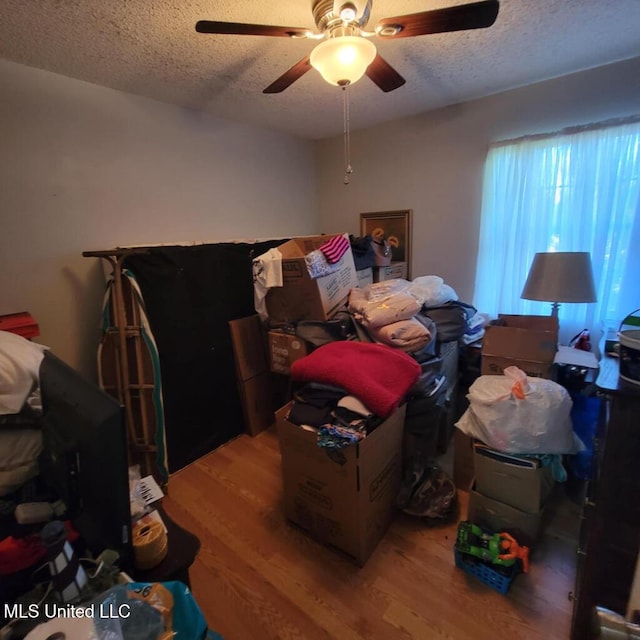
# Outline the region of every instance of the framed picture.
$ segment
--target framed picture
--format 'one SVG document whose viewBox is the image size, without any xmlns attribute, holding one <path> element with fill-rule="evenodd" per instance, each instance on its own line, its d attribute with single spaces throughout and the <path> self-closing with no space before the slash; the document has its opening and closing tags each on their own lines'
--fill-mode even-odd
<svg viewBox="0 0 640 640">
<path fill-rule="evenodd" d="M 407 279 L 411 280 L 411 243 L 412 221 L 412 210 L 399 210 L 395 211 L 360 213 L 360 232 L 362 236 L 369 235 L 375 240 L 386 239 L 392 247 L 392 262 L 407 262 Z"/>
</svg>

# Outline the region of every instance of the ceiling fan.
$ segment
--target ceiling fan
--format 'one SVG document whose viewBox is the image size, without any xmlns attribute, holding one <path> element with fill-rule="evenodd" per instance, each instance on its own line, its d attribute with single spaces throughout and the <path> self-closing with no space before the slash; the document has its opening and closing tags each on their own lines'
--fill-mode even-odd
<svg viewBox="0 0 640 640">
<path fill-rule="evenodd" d="M 300 60 L 265 89 L 262 93 L 280 93 L 301 77 L 313 66 L 331 84 L 344 87 L 358 80 L 365 74 L 384 92 L 393 91 L 406 83 L 405 79 L 378 53 L 371 37 L 391 39 L 490 27 L 495 21 L 499 10 L 499 0 L 482 0 L 477 2 L 382 19 L 375 26 L 373 31 L 365 30 L 370 15 L 372 0 L 312 0 L 312 12 L 318 32 L 303 28 L 202 20 L 196 23 L 196 32 L 211 34 L 248 35 L 299 38 L 322 40 L 309 55 Z"/>
</svg>

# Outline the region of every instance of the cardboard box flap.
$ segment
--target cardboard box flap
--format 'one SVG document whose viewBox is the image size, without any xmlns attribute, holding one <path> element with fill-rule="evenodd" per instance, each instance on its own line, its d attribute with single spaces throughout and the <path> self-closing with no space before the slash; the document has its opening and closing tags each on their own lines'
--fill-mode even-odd
<svg viewBox="0 0 640 640">
<path fill-rule="evenodd" d="M 523 468 L 532 469 L 536 469 L 540 467 L 540 460 L 536 458 L 526 458 L 515 455 L 502 452 L 488 447 L 484 443 L 474 442 L 474 454 L 482 456 L 501 463 L 508 464 Z"/>
<path fill-rule="evenodd" d="M 524 361 L 544 363 L 553 362 L 557 348 L 557 333 L 550 331 L 544 331 L 510 327 L 506 326 L 488 326 L 483 339 L 482 356 L 488 356 L 510 358 Z"/>
<path fill-rule="evenodd" d="M 315 250 L 334 237 L 342 234 L 331 234 L 333 235 L 306 236 L 294 238 L 277 247 L 282 255 L 283 259 L 294 258 L 301 258 L 305 256 L 309 253 Z"/>
<path fill-rule="evenodd" d="M 559 322 L 557 317 L 549 316 L 520 315 L 498 314 L 498 318 L 504 321 L 506 326 L 516 328 L 537 330 L 546 331 L 552 331 L 557 334 L 559 330 Z"/>
</svg>

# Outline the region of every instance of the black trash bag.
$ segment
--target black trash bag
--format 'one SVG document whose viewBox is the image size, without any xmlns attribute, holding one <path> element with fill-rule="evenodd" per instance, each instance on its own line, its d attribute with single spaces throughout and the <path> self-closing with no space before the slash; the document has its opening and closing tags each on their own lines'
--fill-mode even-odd
<svg viewBox="0 0 640 640">
<path fill-rule="evenodd" d="M 350 338 L 355 336 L 356 331 L 354 325 L 354 321 L 350 313 L 346 311 L 338 311 L 331 319 L 323 321 L 300 321 L 295 324 L 295 334 L 300 338 L 310 343 L 316 347 L 322 346 L 330 342 L 352 339 Z"/>
<path fill-rule="evenodd" d="M 462 301 L 457 300 L 448 302 L 442 305 L 431 307 L 423 306 L 422 313 L 430 318 L 434 321 L 437 328 L 437 338 L 439 342 L 447 342 L 459 340 L 469 329 L 468 321 L 474 316 L 477 311 L 475 307 Z"/>
</svg>

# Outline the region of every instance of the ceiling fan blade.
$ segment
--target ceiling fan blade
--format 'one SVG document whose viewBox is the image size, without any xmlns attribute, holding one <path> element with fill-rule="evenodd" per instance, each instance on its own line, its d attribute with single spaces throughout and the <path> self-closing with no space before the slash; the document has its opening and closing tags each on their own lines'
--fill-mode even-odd
<svg viewBox="0 0 640 640">
<path fill-rule="evenodd" d="M 376 57 L 366 70 L 366 74 L 382 91 L 389 92 L 394 90 L 405 84 L 405 80 L 387 61 L 377 54 Z"/>
<path fill-rule="evenodd" d="M 395 17 L 390 17 L 380 20 L 376 26 L 376 32 L 380 37 L 395 38 L 401 38 L 471 29 L 490 27 L 496 20 L 499 9 L 499 0 L 484 0 L 478 2 Z M 394 32 L 394 27 L 399 27 L 400 31 Z"/>
<path fill-rule="evenodd" d="M 217 34 L 270 36 L 281 37 L 307 37 L 312 33 L 309 29 L 293 27 L 276 26 L 214 21 L 201 20 L 196 23 L 196 31 L 200 33 Z"/>
<path fill-rule="evenodd" d="M 298 62 L 266 88 L 262 91 L 269 94 L 282 92 L 311 69 L 310 56 L 306 56 Z"/>
</svg>

